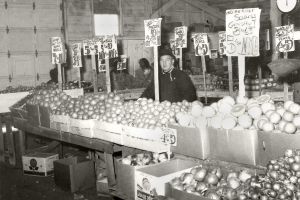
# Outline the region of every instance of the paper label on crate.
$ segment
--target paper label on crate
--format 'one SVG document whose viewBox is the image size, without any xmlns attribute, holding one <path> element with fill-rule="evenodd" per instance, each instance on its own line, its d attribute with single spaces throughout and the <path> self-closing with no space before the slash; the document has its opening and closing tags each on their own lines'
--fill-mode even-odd
<svg viewBox="0 0 300 200">
<path fill-rule="evenodd" d="M 259 56 L 259 37 L 260 21 L 260 17 L 261 9 L 257 8 L 247 8 L 243 9 L 234 9 L 226 10 L 226 56 L 248 56 L 252 57 L 255 56 Z"/>
<path fill-rule="evenodd" d="M 220 31 L 219 33 L 218 31 L 219 39 L 219 54 L 221 55 L 225 55 L 226 43 L 226 32 L 224 31 Z"/>
<path fill-rule="evenodd" d="M 275 27 L 275 39 L 276 51 L 279 52 L 290 52 L 295 50 L 294 35 L 294 25 L 292 24 L 290 25 L 283 26 L 277 27 Z"/>
<path fill-rule="evenodd" d="M 72 60 L 72 65 L 75 69 L 76 68 L 82 67 L 82 61 L 81 56 L 82 56 L 81 52 L 81 48 L 82 44 L 80 43 L 74 43 L 76 44 L 72 44 L 71 48 Z"/>
<path fill-rule="evenodd" d="M 194 42 L 195 56 L 203 56 L 208 55 L 210 54 L 210 50 L 209 46 L 207 33 L 194 33 L 192 36 Z"/>
<path fill-rule="evenodd" d="M 178 48 L 187 48 L 187 26 L 183 26 L 179 27 L 176 27 L 174 31 L 175 31 L 175 47 Z"/>
<path fill-rule="evenodd" d="M 60 64 L 65 62 L 64 59 L 64 50 L 62 41 L 61 37 L 51 37 L 51 46 L 52 64 Z"/>
<path fill-rule="evenodd" d="M 160 46 L 161 44 L 161 22 L 162 18 L 158 18 L 156 19 L 144 20 L 145 36 L 145 47 L 151 47 Z"/>
<path fill-rule="evenodd" d="M 163 143 L 170 144 L 172 146 L 177 146 L 177 130 L 175 129 L 167 128 L 163 127 L 161 128 L 162 134 L 161 140 Z"/>
<path fill-rule="evenodd" d="M 144 173 L 140 172 L 136 172 L 136 199 L 141 200 L 154 200 L 154 197 L 158 195 L 157 194 L 155 187 L 156 185 L 152 177 Z"/>
<path fill-rule="evenodd" d="M 180 58 L 180 49 L 178 48 L 176 48 L 175 41 L 175 39 L 170 39 L 170 47 L 172 50 L 173 55 L 177 58 Z"/>
</svg>

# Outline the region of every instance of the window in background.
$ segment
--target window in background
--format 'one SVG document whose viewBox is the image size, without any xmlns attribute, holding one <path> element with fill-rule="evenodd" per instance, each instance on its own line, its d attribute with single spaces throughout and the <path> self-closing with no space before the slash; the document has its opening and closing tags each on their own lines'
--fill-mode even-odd
<svg viewBox="0 0 300 200">
<path fill-rule="evenodd" d="M 119 16 L 116 14 L 94 14 L 94 20 L 95 34 L 96 36 L 103 35 L 111 35 L 116 34 L 114 35 L 119 35 Z"/>
</svg>

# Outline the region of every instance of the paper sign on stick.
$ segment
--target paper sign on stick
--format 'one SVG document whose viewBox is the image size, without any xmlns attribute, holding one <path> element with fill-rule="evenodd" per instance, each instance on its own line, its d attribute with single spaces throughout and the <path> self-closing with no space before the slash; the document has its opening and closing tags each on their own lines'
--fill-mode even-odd
<svg viewBox="0 0 300 200">
<path fill-rule="evenodd" d="M 243 9 L 236 9 L 226 10 L 226 56 L 248 56 L 252 57 L 255 56 L 259 56 L 259 39 L 260 17 L 261 9 L 257 8 L 247 8 Z"/>
<path fill-rule="evenodd" d="M 59 64 L 64 63 L 64 57 L 63 59 L 64 53 L 64 51 L 62 41 L 60 37 L 51 37 L 51 49 L 52 57 L 51 61 L 52 59 L 52 64 Z"/>
<path fill-rule="evenodd" d="M 219 37 L 219 54 L 221 55 L 225 55 L 226 43 L 225 45 L 226 39 L 226 33 L 225 31 L 221 31 L 218 33 Z"/>
<path fill-rule="evenodd" d="M 187 48 L 187 28 L 186 26 L 182 26 L 180 27 L 176 27 L 175 30 L 175 44 L 176 48 Z"/>
<path fill-rule="evenodd" d="M 196 33 L 192 35 L 194 42 L 195 55 L 198 56 L 203 56 L 208 55 L 210 54 L 210 50 L 209 46 L 207 33 Z"/>
<path fill-rule="evenodd" d="M 172 50 L 173 55 L 177 58 L 180 58 L 180 49 L 178 48 L 176 48 L 175 41 L 174 39 L 170 39 L 170 47 Z"/>
<path fill-rule="evenodd" d="M 149 47 L 160 46 L 161 44 L 161 22 L 162 18 L 158 18 L 156 19 L 144 20 L 145 34 L 145 47 Z"/>
<path fill-rule="evenodd" d="M 72 44 L 71 48 L 72 60 L 72 66 L 75 68 L 82 67 L 81 52 L 81 43 L 74 43 L 76 44 Z"/>
<path fill-rule="evenodd" d="M 96 54 L 95 43 L 94 39 L 91 39 L 87 40 L 83 40 L 83 54 L 86 55 L 94 55 Z"/>
<path fill-rule="evenodd" d="M 279 52 L 288 52 L 293 51 L 295 50 L 294 35 L 294 25 L 292 24 L 291 25 L 281 26 L 279 27 L 275 27 L 275 37 L 276 51 Z"/>
</svg>

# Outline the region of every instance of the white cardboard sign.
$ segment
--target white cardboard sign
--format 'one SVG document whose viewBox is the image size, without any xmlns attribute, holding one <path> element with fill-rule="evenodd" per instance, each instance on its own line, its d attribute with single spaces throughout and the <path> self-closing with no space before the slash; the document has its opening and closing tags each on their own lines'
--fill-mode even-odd
<svg viewBox="0 0 300 200">
<path fill-rule="evenodd" d="M 176 27 L 174 31 L 175 31 L 175 47 L 178 48 L 187 48 L 187 28 L 186 26 L 182 26 L 180 27 Z"/>
<path fill-rule="evenodd" d="M 291 25 L 281 26 L 279 27 L 275 27 L 275 37 L 276 51 L 279 52 L 288 52 L 293 51 L 295 50 L 294 35 L 294 25 L 292 24 Z"/>
<path fill-rule="evenodd" d="M 156 19 L 144 20 L 145 34 L 145 47 L 151 47 L 160 46 L 161 44 L 161 22 L 162 18 L 158 18 Z"/>
<path fill-rule="evenodd" d="M 172 50 L 173 55 L 177 58 L 180 58 L 180 49 L 178 48 L 176 48 L 175 41 L 175 39 L 170 39 L 170 47 Z"/>
<path fill-rule="evenodd" d="M 207 33 L 196 33 L 191 37 L 193 37 L 195 53 L 196 56 L 202 56 L 209 55 L 210 53 L 210 48 L 209 46 Z"/>
<path fill-rule="evenodd" d="M 83 54 L 86 55 L 95 55 L 96 53 L 95 45 L 95 41 L 94 39 L 90 39 L 88 40 L 83 40 Z"/>
<path fill-rule="evenodd" d="M 226 43 L 226 33 L 225 31 L 221 31 L 218 33 L 219 37 L 219 54 L 221 55 L 225 55 Z"/>
<path fill-rule="evenodd" d="M 255 56 L 259 56 L 259 37 L 260 21 L 260 17 L 261 9 L 257 8 L 247 8 L 243 9 L 234 9 L 226 10 L 226 56 L 247 56 L 251 57 Z"/>
<path fill-rule="evenodd" d="M 71 47 L 72 61 L 72 65 L 75 69 L 76 68 L 82 67 L 82 60 L 81 56 L 82 56 L 81 52 L 81 48 L 82 44 L 80 43 L 74 43 L 74 45 L 73 43 Z"/>
<path fill-rule="evenodd" d="M 52 59 L 52 64 L 59 64 L 64 63 L 64 59 L 63 56 L 64 52 L 63 45 L 61 38 L 62 37 L 51 37 L 51 52 L 52 56 L 50 57 L 52 57 L 51 61 Z"/>
</svg>

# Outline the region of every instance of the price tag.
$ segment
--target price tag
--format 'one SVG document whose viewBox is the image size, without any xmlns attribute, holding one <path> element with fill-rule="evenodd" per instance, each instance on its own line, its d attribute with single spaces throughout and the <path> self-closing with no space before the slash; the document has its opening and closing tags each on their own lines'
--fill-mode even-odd
<svg viewBox="0 0 300 200">
<path fill-rule="evenodd" d="M 76 44 L 72 44 L 71 48 L 72 58 L 72 66 L 75 68 L 82 67 L 81 52 L 81 43 L 74 43 Z"/>
<path fill-rule="evenodd" d="M 176 27 L 175 30 L 175 44 L 176 48 L 187 48 L 187 28 L 186 26 L 182 26 L 180 27 Z"/>
<path fill-rule="evenodd" d="M 161 22 L 162 18 L 158 18 L 156 19 L 144 20 L 145 36 L 145 46 L 148 47 L 160 46 L 161 44 Z"/>
<path fill-rule="evenodd" d="M 166 128 L 161 128 L 162 130 L 163 136 L 162 134 L 161 140 L 163 143 L 170 144 L 172 146 L 177 146 L 177 131 L 176 129 Z"/>
<path fill-rule="evenodd" d="M 225 31 L 221 31 L 218 33 L 219 37 L 219 53 L 220 55 L 224 55 L 225 53 L 226 44 L 225 46 L 226 37 L 226 33 Z"/>
<path fill-rule="evenodd" d="M 294 35 L 294 25 L 292 24 L 291 25 L 281 26 L 279 27 L 275 27 L 275 37 L 276 51 L 279 52 L 288 52 L 293 51 L 295 50 Z"/>
<path fill-rule="evenodd" d="M 193 41 L 194 39 L 194 43 L 195 55 L 197 56 L 201 56 L 210 55 L 210 50 L 208 40 L 207 33 L 196 33 L 192 35 Z"/>
<path fill-rule="evenodd" d="M 170 39 L 170 46 L 172 50 L 173 55 L 177 58 L 180 58 L 180 49 L 178 48 L 176 48 L 175 39 Z"/>
<path fill-rule="evenodd" d="M 59 64 L 64 63 L 64 57 L 63 59 L 64 54 L 64 50 L 62 41 L 60 37 L 51 37 L 51 44 L 52 60 L 52 64 Z"/>
</svg>

